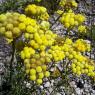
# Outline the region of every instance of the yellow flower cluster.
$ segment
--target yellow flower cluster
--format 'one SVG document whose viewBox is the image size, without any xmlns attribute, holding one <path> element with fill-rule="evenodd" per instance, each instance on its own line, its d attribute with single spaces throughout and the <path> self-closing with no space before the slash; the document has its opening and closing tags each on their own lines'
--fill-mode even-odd
<svg viewBox="0 0 95 95">
<path fill-rule="evenodd" d="M 31 47 L 24 47 L 24 48 L 21 52 L 21 58 L 24 59 L 25 69 L 26 67 L 26 73 L 29 75 L 30 79 L 30 80 L 34 81 L 38 84 L 42 84 L 43 80 L 43 78 L 49 77 L 50 75 L 50 73 L 47 69 L 46 61 L 47 62 L 49 62 L 50 61 L 51 63 L 50 59 L 47 59 L 50 57 L 46 56 L 46 53 L 44 52 L 36 53 L 38 52 Z"/>
<path fill-rule="evenodd" d="M 83 23 L 85 21 L 85 17 L 84 16 L 80 14 L 76 14 L 73 12 L 68 12 L 64 13 L 60 19 L 61 23 L 63 24 L 65 28 L 74 28 L 74 27 L 79 25 Z"/>
<path fill-rule="evenodd" d="M 36 18 L 35 17 L 40 19 L 43 20 L 48 20 L 49 16 L 48 12 L 47 14 L 47 9 L 46 8 L 42 6 L 38 6 L 34 4 L 30 4 L 32 5 L 28 5 L 25 9 L 25 13 L 29 16 L 32 17 Z"/>
<path fill-rule="evenodd" d="M 0 17 L 0 34 L 4 35 L 7 39 L 9 41 L 11 41 L 15 38 L 21 35 L 22 33 L 23 32 L 24 32 L 25 27 L 26 27 L 24 23 L 23 23 L 21 19 L 23 17 L 27 17 L 23 14 L 21 14 L 14 12 L 15 13 L 9 12 L 5 13 L 7 14 L 1 14 Z"/>
<path fill-rule="evenodd" d="M 82 25 L 81 25 L 78 27 L 78 31 L 81 33 L 86 33 L 86 26 Z"/>
<path fill-rule="evenodd" d="M 85 56 L 82 55 L 81 52 L 89 51 L 90 49 L 90 44 L 86 43 L 86 41 L 82 39 L 77 40 L 76 42 L 72 42 L 72 40 L 68 38 L 65 38 L 67 39 L 63 42 L 64 43 L 60 45 L 61 48 L 63 52 L 64 55 L 65 53 L 65 57 L 69 59 L 67 60 L 71 60 L 71 68 L 73 73 L 78 75 L 85 74 L 89 76 L 94 78 L 95 76 L 95 65 L 93 61 L 89 59 Z M 76 44 L 80 46 L 77 46 L 77 49 L 75 49 L 75 46 Z M 80 48 L 81 47 L 83 48 Z M 80 50 L 77 50 L 78 49 Z"/>
<path fill-rule="evenodd" d="M 74 59 L 71 66 L 73 73 L 77 74 L 77 75 L 85 74 L 91 77 L 95 77 L 95 66 L 94 63 L 90 60 L 88 58 L 85 57 L 81 61 L 80 60 Z M 76 57 L 81 57 L 81 55 Z M 82 56 L 83 57 L 83 56 Z"/>
<path fill-rule="evenodd" d="M 25 20 L 27 21 L 25 22 L 29 24 L 27 25 L 26 26 L 24 36 L 27 42 L 25 47 L 24 48 L 21 52 L 21 57 L 24 61 L 26 69 L 26 73 L 28 73 L 30 77 L 30 78 L 32 81 L 36 81 L 37 84 L 42 84 L 42 79 L 46 77 L 49 77 L 50 74 L 48 70 L 47 72 L 47 66 L 46 64 L 51 62 L 54 61 L 58 61 L 62 60 L 65 56 L 62 51 L 60 47 L 56 46 L 53 46 L 55 41 L 55 38 L 58 36 L 55 34 L 50 30 L 49 29 L 50 27 L 49 22 L 45 21 L 40 22 L 42 23 L 37 23 L 34 19 L 30 19 L 29 21 L 31 22 L 27 22 L 29 20 Z M 30 73 L 31 71 L 32 73 L 31 69 L 36 72 L 35 75 L 32 76 Z M 46 66 L 46 72 L 41 68 L 44 66 Z M 40 69 L 36 69 L 36 67 L 40 67 Z"/>
<path fill-rule="evenodd" d="M 66 39 L 62 45 L 60 45 L 61 48 L 65 55 L 65 57 L 69 59 L 69 60 L 73 60 L 71 59 L 75 56 L 72 54 L 75 54 L 75 52 L 72 45 L 73 45 L 73 43 L 71 39 L 67 38 Z"/>
<path fill-rule="evenodd" d="M 33 55 L 35 54 L 35 50 L 33 48 L 29 47 L 24 47 L 23 52 L 22 50 L 21 55 L 22 59 L 28 59 Z"/>
<path fill-rule="evenodd" d="M 89 43 L 88 44 L 85 40 L 81 39 L 80 39 L 76 40 L 76 41 L 73 45 L 76 50 L 77 51 L 81 52 L 90 51 L 91 47 Z"/>
<path fill-rule="evenodd" d="M 48 63 L 53 62 L 51 61 L 57 62 L 63 60 L 65 57 L 64 53 L 61 48 L 62 47 L 60 47 L 56 45 L 52 46 L 50 46 L 48 47 L 47 45 L 47 50 L 40 50 L 40 48 L 36 49 L 34 49 L 36 48 L 32 46 L 28 47 L 24 47 L 24 48 L 21 52 L 21 57 L 24 61 L 26 69 L 26 73 L 29 74 L 30 78 L 30 80 L 35 81 L 36 81 L 37 84 L 42 84 L 43 80 L 42 79 L 50 76 L 50 74 L 48 70 Z"/>
<path fill-rule="evenodd" d="M 53 39 L 55 39 L 57 35 L 55 34 L 50 30 L 49 29 L 49 23 L 45 21 L 42 21 L 40 25 L 38 25 L 38 29 L 36 28 L 38 30 L 34 31 L 35 29 L 35 27 L 30 26 L 27 28 L 26 29 L 25 37 L 26 39 L 29 38 L 27 39 L 31 38 L 30 39 L 28 44 L 35 49 L 37 49 L 41 51 L 43 51 L 48 48 L 47 47 L 48 45 L 48 47 L 53 45 L 51 44 L 53 44 L 55 40 Z"/>
<path fill-rule="evenodd" d="M 28 73 L 30 77 L 30 79 L 37 82 L 37 84 L 42 84 L 42 79 L 46 77 L 45 73 L 44 73 L 43 69 L 41 69 L 43 66 L 46 67 L 45 71 L 49 73 L 49 75 L 50 75 L 49 71 L 47 69 L 49 64 L 47 63 L 53 62 L 57 62 L 63 60 L 64 58 L 68 58 L 69 61 L 70 59 L 72 63 L 71 66 L 72 72 L 77 75 L 85 74 L 91 77 L 94 77 L 95 75 L 95 71 L 94 73 L 95 67 L 95 66 L 92 60 L 89 59 L 81 54 L 81 52 L 85 52 L 87 49 L 89 45 L 89 44 L 86 43 L 85 40 L 81 39 L 74 42 L 70 39 L 68 38 L 66 38 L 63 42 L 62 44 L 57 44 L 59 43 L 51 45 L 50 47 L 45 50 L 40 50 L 39 47 L 37 51 L 33 46 L 31 47 L 25 47 L 23 51 L 21 52 L 21 56 L 24 61 L 26 69 L 26 73 Z M 85 46 L 85 50 L 77 50 L 75 47 L 76 42 L 80 42 L 84 42 L 80 46 L 84 45 Z M 34 70 L 32 71 L 37 73 L 33 73 L 33 77 L 31 71 Z M 40 72 L 41 70 L 41 74 L 40 76 L 38 72 Z M 36 68 L 39 67 L 38 71 L 37 70 Z M 40 80 L 39 82 L 37 81 Z M 23 53 L 24 51 L 24 55 Z M 29 56 L 31 55 L 31 57 Z M 79 46 L 79 43 L 78 44 Z M 30 52 L 30 55 L 29 54 Z"/>
<path fill-rule="evenodd" d="M 51 46 L 53 44 L 54 40 L 52 37 L 52 36 L 51 34 L 50 36 L 48 32 L 48 34 L 42 34 L 40 35 L 37 33 L 34 34 L 34 39 L 32 41 L 31 39 L 29 43 L 31 47 L 32 46 L 34 49 L 38 49 L 42 51 L 48 48 L 47 47 L 47 46 Z M 53 38 L 54 36 L 53 34 L 53 36 Z"/>
<path fill-rule="evenodd" d="M 60 15 L 63 14 L 64 11 L 63 11 L 59 9 L 59 10 L 56 11 L 56 13 Z"/>
<path fill-rule="evenodd" d="M 61 0 L 59 4 L 61 7 L 67 7 L 65 6 L 70 7 L 75 7 L 75 9 L 78 5 L 76 1 L 74 0 Z"/>
<path fill-rule="evenodd" d="M 35 69 L 36 71 L 35 75 L 30 75 L 30 73 L 29 73 L 31 81 L 32 80 L 36 80 L 37 83 L 40 84 L 42 83 L 42 79 L 45 77 L 49 77 L 50 74 L 48 70 L 47 72 L 47 68 L 46 64 L 50 62 L 51 62 L 52 58 L 52 55 L 46 52 L 46 49 L 50 48 L 54 43 L 55 39 L 57 35 L 55 34 L 50 30 L 49 31 L 50 26 L 49 22 L 45 21 L 43 21 L 39 24 L 40 23 L 37 23 L 35 19 L 30 19 L 32 18 L 27 17 L 23 14 L 15 13 L 7 13 L 5 14 L 1 14 L 0 17 L 0 22 L 1 26 L 0 27 L 1 29 L 0 33 L 4 35 L 7 39 L 11 39 L 12 40 L 17 37 L 18 37 L 23 33 L 25 38 L 28 42 L 24 48 L 21 52 L 21 57 L 24 61 L 24 63 L 28 63 L 24 66 L 26 67 L 26 72 L 32 72 L 31 68 L 32 69 Z M 6 32 L 7 30 L 8 34 Z M 39 68 L 36 68 L 37 67 Z"/>
<path fill-rule="evenodd" d="M 63 60 L 65 57 L 65 55 L 63 51 L 62 52 L 62 48 L 57 45 L 55 45 L 51 47 L 48 51 L 48 53 L 52 55 L 52 60 L 56 62 Z"/>
</svg>

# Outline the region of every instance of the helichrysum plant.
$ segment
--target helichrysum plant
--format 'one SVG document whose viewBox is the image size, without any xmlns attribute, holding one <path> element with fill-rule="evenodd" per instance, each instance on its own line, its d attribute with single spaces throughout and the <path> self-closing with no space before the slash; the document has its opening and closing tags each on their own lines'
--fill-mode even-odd
<svg viewBox="0 0 95 95">
<path fill-rule="evenodd" d="M 25 71 L 27 75 L 29 80 L 34 82 L 36 85 L 40 85 L 43 84 L 44 80 L 45 79 L 51 77 L 52 75 L 50 71 L 50 66 L 52 65 L 57 66 L 55 65 L 60 63 L 57 63 L 65 59 L 69 60 L 70 62 L 67 67 L 67 68 L 71 70 L 71 71 L 74 75 L 79 76 L 84 74 L 95 79 L 95 66 L 94 61 L 90 59 L 85 55 L 83 55 L 83 53 L 91 51 L 91 46 L 86 40 L 82 39 L 73 40 L 72 38 L 66 37 L 62 38 L 62 37 L 54 33 L 51 29 L 51 23 L 47 20 L 49 19 L 49 15 L 46 8 L 42 6 L 33 4 L 30 4 L 26 6 L 25 10 L 25 14 L 23 14 L 16 12 L 10 12 L 4 13 L 0 15 L 0 34 L 5 37 L 9 44 L 10 44 L 17 39 L 22 36 L 23 36 L 24 42 L 24 46 L 22 50 L 17 53 L 19 55 L 23 62 L 24 68 L 25 66 Z M 57 14 L 61 15 L 60 19 L 59 17 L 59 20 L 63 26 L 63 27 L 67 29 L 67 32 L 74 29 L 78 29 L 76 30 L 81 33 L 86 33 L 86 27 L 84 24 L 86 18 L 84 15 L 75 13 L 74 12 L 71 8 L 74 7 L 75 9 L 78 5 L 74 0 L 68 1 L 70 0 L 61 0 L 59 4 L 62 9 L 57 11 Z M 41 1 L 39 0 L 35 0 L 39 2 Z M 67 8 L 65 11 L 65 7 Z M 64 69 L 66 68 L 61 67 Z M 65 64 L 64 62 L 63 65 Z"/>
</svg>

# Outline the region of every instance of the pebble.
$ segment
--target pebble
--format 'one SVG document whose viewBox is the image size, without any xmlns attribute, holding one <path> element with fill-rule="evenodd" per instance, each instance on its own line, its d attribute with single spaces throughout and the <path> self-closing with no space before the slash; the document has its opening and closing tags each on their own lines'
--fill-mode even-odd
<svg viewBox="0 0 95 95">
<path fill-rule="evenodd" d="M 73 92 L 72 95 L 75 95 Z"/>
<path fill-rule="evenodd" d="M 53 86 L 54 82 L 54 80 L 51 80 L 51 86 Z"/>
<path fill-rule="evenodd" d="M 76 86 L 74 81 L 70 82 L 71 87 L 77 88 L 76 87 L 78 86 Z"/>
<path fill-rule="evenodd" d="M 51 93 L 54 89 L 53 88 L 49 88 L 49 92 Z"/>
<path fill-rule="evenodd" d="M 91 95 L 95 95 L 95 93 L 91 93 Z"/>
<path fill-rule="evenodd" d="M 46 82 L 44 86 L 45 87 L 50 87 L 50 82 Z"/>
<path fill-rule="evenodd" d="M 95 95 L 95 90 L 92 90 L 92 93 Z"/>
<path fill-rule="evenodd" d="M 31 88 L 31 84 L 27 82 L 26 85 L 27 88 Z"/>
<path fill-rule="evenodd" d="M 57 93 L 55 94 L 57 95 L 61 95 L 63 94 Z"/>
<path fill-rule="evenodd" d="M 75 90 L 78 95 L 81 95 L 81 92 L 79 88 L 76 88 Z"/>
<path fill-rule="evenodd" d="M 39 87 L 42 89 L 44 89 L 44 87 L 42 86 Z"/>
<path fill-rule="evenodd" d="M 80 92 L 83 93 L 83 89 L 80 89 Z"/>
<path fill-rule="evenodd" d="M 84 84 L 84 87 L 87 88 L 88 88 L 88 84 Z"/>
</svg>

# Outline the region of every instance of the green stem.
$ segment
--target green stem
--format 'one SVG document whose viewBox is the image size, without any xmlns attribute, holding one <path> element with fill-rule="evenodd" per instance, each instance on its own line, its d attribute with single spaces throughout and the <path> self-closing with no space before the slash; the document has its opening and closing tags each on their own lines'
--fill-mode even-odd
<svg viewBox="0 0 95 95">
<path fill-rule="evenodd" d="M 13 67 L 14 60 L 15 50 L 15 40 L 13 40 L 12 45 L 12 57 L 10 63 L 10 84 L 12 81 Z"/>
</svg>

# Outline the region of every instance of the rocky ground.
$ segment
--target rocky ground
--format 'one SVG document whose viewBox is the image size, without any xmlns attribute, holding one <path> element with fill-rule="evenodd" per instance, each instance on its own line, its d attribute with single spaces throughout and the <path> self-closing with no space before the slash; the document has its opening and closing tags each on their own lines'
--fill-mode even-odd
<svg viewBox="0 0 95 95">
<path fill-rule="evenodd" d="M 56 93 L 56 94 L 52 91 L 56 89 L 53 85 L 60 81 L 60 78 L 59 78 L 56 80 L 47 81 L 43 86 L 40 86 L 41 91 L 42 90 L 44 89 L 47 94 L 45 95 L 95 95 L 95 84 L 92 84 L 91 80 L 89 79 L 87 78 L 89 77 L 83 76 L 85 78 L 73 78 L 73 77 L 72 75 L 68 76 L 71 78 L 70 81 L 70 83 L 69 83 L 71 87 L 75 92 L 70 93 L 69 89 L 67 93 L 69 94 L 67 94 L 65 93 L 65 89 L 67 89 L 63 86 L 60 86 L 59 89 L 61 90 L 57 90 Z M 7 45 L 7 44 L 3 37 L 0 37 L 0 90 L 1 90 L 2 87 L 2 85 L 4 82 L 4 75 L 6 75 L 6 67 L 5 69 L 6 64 L 10 61 L 11 50 L 12 52 L 11 47 L 12 46 Z M 28 84 L 25 86 L 29 87 L 31 86 L 30 83 L 26 83 Z M 62 33 L 60 30 L 59 33 L 57 32 L 59 35 L 62 35 Z M 4 95 L 2 93 L 2 91 L 0 91 L 0 94 L 0 95 Z M 91 0 L 86 0 L 89 1 L 91 4 Z M 86 12 L 90 13 L 89 10 Z M 81 10 L 84 11 L 86 10 Z M 59 28 L 61 27 L 60 25 Z M 41 92 L 37 92 L 39 93 Z M 39 95 L 41 94 L 37 94 Z M 3 0 L 0 0 L 1 1 Z"/>
</svg>

